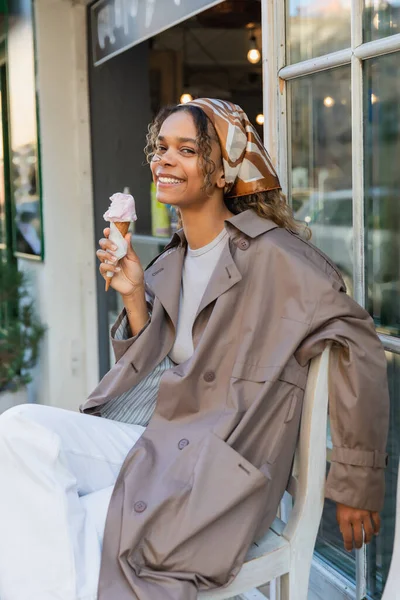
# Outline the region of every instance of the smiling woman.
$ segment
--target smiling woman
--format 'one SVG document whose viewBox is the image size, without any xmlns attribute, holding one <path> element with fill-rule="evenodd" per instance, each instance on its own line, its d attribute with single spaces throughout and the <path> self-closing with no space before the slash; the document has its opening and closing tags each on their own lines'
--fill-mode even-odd
<svg viewBox="0 0 400 600">
<path fill-rule="evenodd" d="M 124 307 L 111 332 L 117 361 L 81 407 L 81 415 L 49 407 L 27 405 L 0 418 L 0 464 L 5 467 L 0 501 L 0 597 L 8 598 L 109 600 L 134 597 L 143 600 L 196 600 L 199 590 L 223 586 L 235 578 L 255 537 L 269 530 L 292 469 L 309 362 L 333 341 L 336 355 L 330 369 L 330 407 L 334 445 L 326 493 L 337 505 L 337 515 L 346 548 L 359 547 L 379 531 L 379 513 L 382 506 L 388 406 L 384 352 L 367 313 L 347 296 L 341 274 L 327 258 L 299 235 L 299 230 L 280 191 L 280 183 L 267 152 L 245 113 L 238 105 L 214 99 L 199 99 L 187 105 L 164 110 L 149 129 L 148 153 L 159 202 L 178 207 L 183 226 L 144 272 L 127 233 L 128 253 L 118 264 L 107 228 L 97 250 L 102 277 L 113 271 L 111 285 L 121 296 Z M 306 600 L 307 576 L 296 591 L 296 600 Z M 17 502 L 18 490 L 31 499 L 28 505 Z M 8 542 L 24 536 L 24 550 Z M 23 571 L 24 581 L 14 574 Z"/>
</svg>

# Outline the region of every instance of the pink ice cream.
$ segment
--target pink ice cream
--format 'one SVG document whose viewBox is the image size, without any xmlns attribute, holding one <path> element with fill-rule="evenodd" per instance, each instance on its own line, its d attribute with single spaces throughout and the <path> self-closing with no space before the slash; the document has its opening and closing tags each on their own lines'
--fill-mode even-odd
<svg viewBox="0 0 400 600">
<path fill-rule="evenodd" d="M 106 221 L 113 222 L 128 222 L 137 220 L 134 198 L 130 194 L 116 193 L 110 197 L 111 203 L 109 209 L 105 212 L 103 216 Z"/>
</svg>

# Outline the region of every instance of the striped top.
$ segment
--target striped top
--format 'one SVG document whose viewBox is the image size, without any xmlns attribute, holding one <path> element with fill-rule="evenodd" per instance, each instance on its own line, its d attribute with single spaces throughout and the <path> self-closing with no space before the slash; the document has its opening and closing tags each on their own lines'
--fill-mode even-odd
<svg viewBox="0 0 400 600">
<path fill-rule="evenodd" d="M 100 409 L 101 417 L 130 424 L 136 424 L 145 427 L 147 426 L 155 410 L 161 377 L 166 370 L 172 368 L 176 365 L 167 355 L 164 360 L 158 365 L 141 381 L 126 392 L 110 400 Z M 115 339 L 120 340 L 129 339 L 129 326 L 126 314 L 115 334 Z"/>
</svg>

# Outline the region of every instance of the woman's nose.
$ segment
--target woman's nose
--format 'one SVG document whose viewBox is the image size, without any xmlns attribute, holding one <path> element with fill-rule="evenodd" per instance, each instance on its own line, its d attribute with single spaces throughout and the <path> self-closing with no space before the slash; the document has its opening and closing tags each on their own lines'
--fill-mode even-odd
<svg viewBox="0 0 400 600">
<path fill-rule="evenodd" d="M 167 149 L 169 150 L 164 151 L 162 155 L 160 155 L 160 160 L 161 164 L 169 166 L 172 166 L 176 164 L 176 158 L 174 153 L 171 149 Z"/>
</svg>

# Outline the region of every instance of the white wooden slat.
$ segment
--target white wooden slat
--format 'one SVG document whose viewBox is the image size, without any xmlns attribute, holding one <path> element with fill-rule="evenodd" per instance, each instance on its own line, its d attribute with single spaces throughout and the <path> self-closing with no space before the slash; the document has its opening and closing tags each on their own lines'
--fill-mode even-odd
<svg viewBox="0 0 400 600">
<path fill-rule="evenodd" d="M 232 584 L 226 588 L 220 588 L 200 593 L 198 597 L 202 600 L 221 600 L 230 598 L 234 595 L 241 594 L 255 587 L 260 587 L 269 581 L 282 575 L 288 571 L 290 567 L 290 546 L 283 539 L 279 537 L 279 547 L 272 550 L 262 556 L 246 562 Z"/>
<path fill-rule="evenodd" d="M 239 597 L 240 600 L 268 600 L 265 595 L 260 592 L 259 590 L 255 589 L 240 596 Z"/>
<path fill-rule="evenodd" d="M 390 36 L 369 42 L 365 43 L 354 49 L 354 53 L 357 58 L 364 60 L 378 56 L 398 51 L 400 51 L 400 34 L 396 34 Z"/>
<path fill-rule="evenodd" d="M 290 65 L 286 66 L 279 71 L 279 76 L 281 79 L 288 80 L 300 77 L 340 66 L 346 65 L 351 63 L 352 53 L 352 48 L 343 50 L 319 57 L 314 58 Z"/>
<path fill-rule="evenodd" d="M 288 544 L 287 540 L 282 537 L 282 535 L 276 533 L 270 529 L 267 534 L 251 546 L 246 556 L 246 562 L 260 557 L 267 553 L 272 552 L 279 550 L 284 547 Z"/>
<path fill-rule="evenodd" d="M 379 334 L 379 337 L 385 349 L 385 350 L 396 353 L 400 354 L 400 339 L 398 338 L 394 338 L 394 337 L 383 334 Z"/>
</svg>

